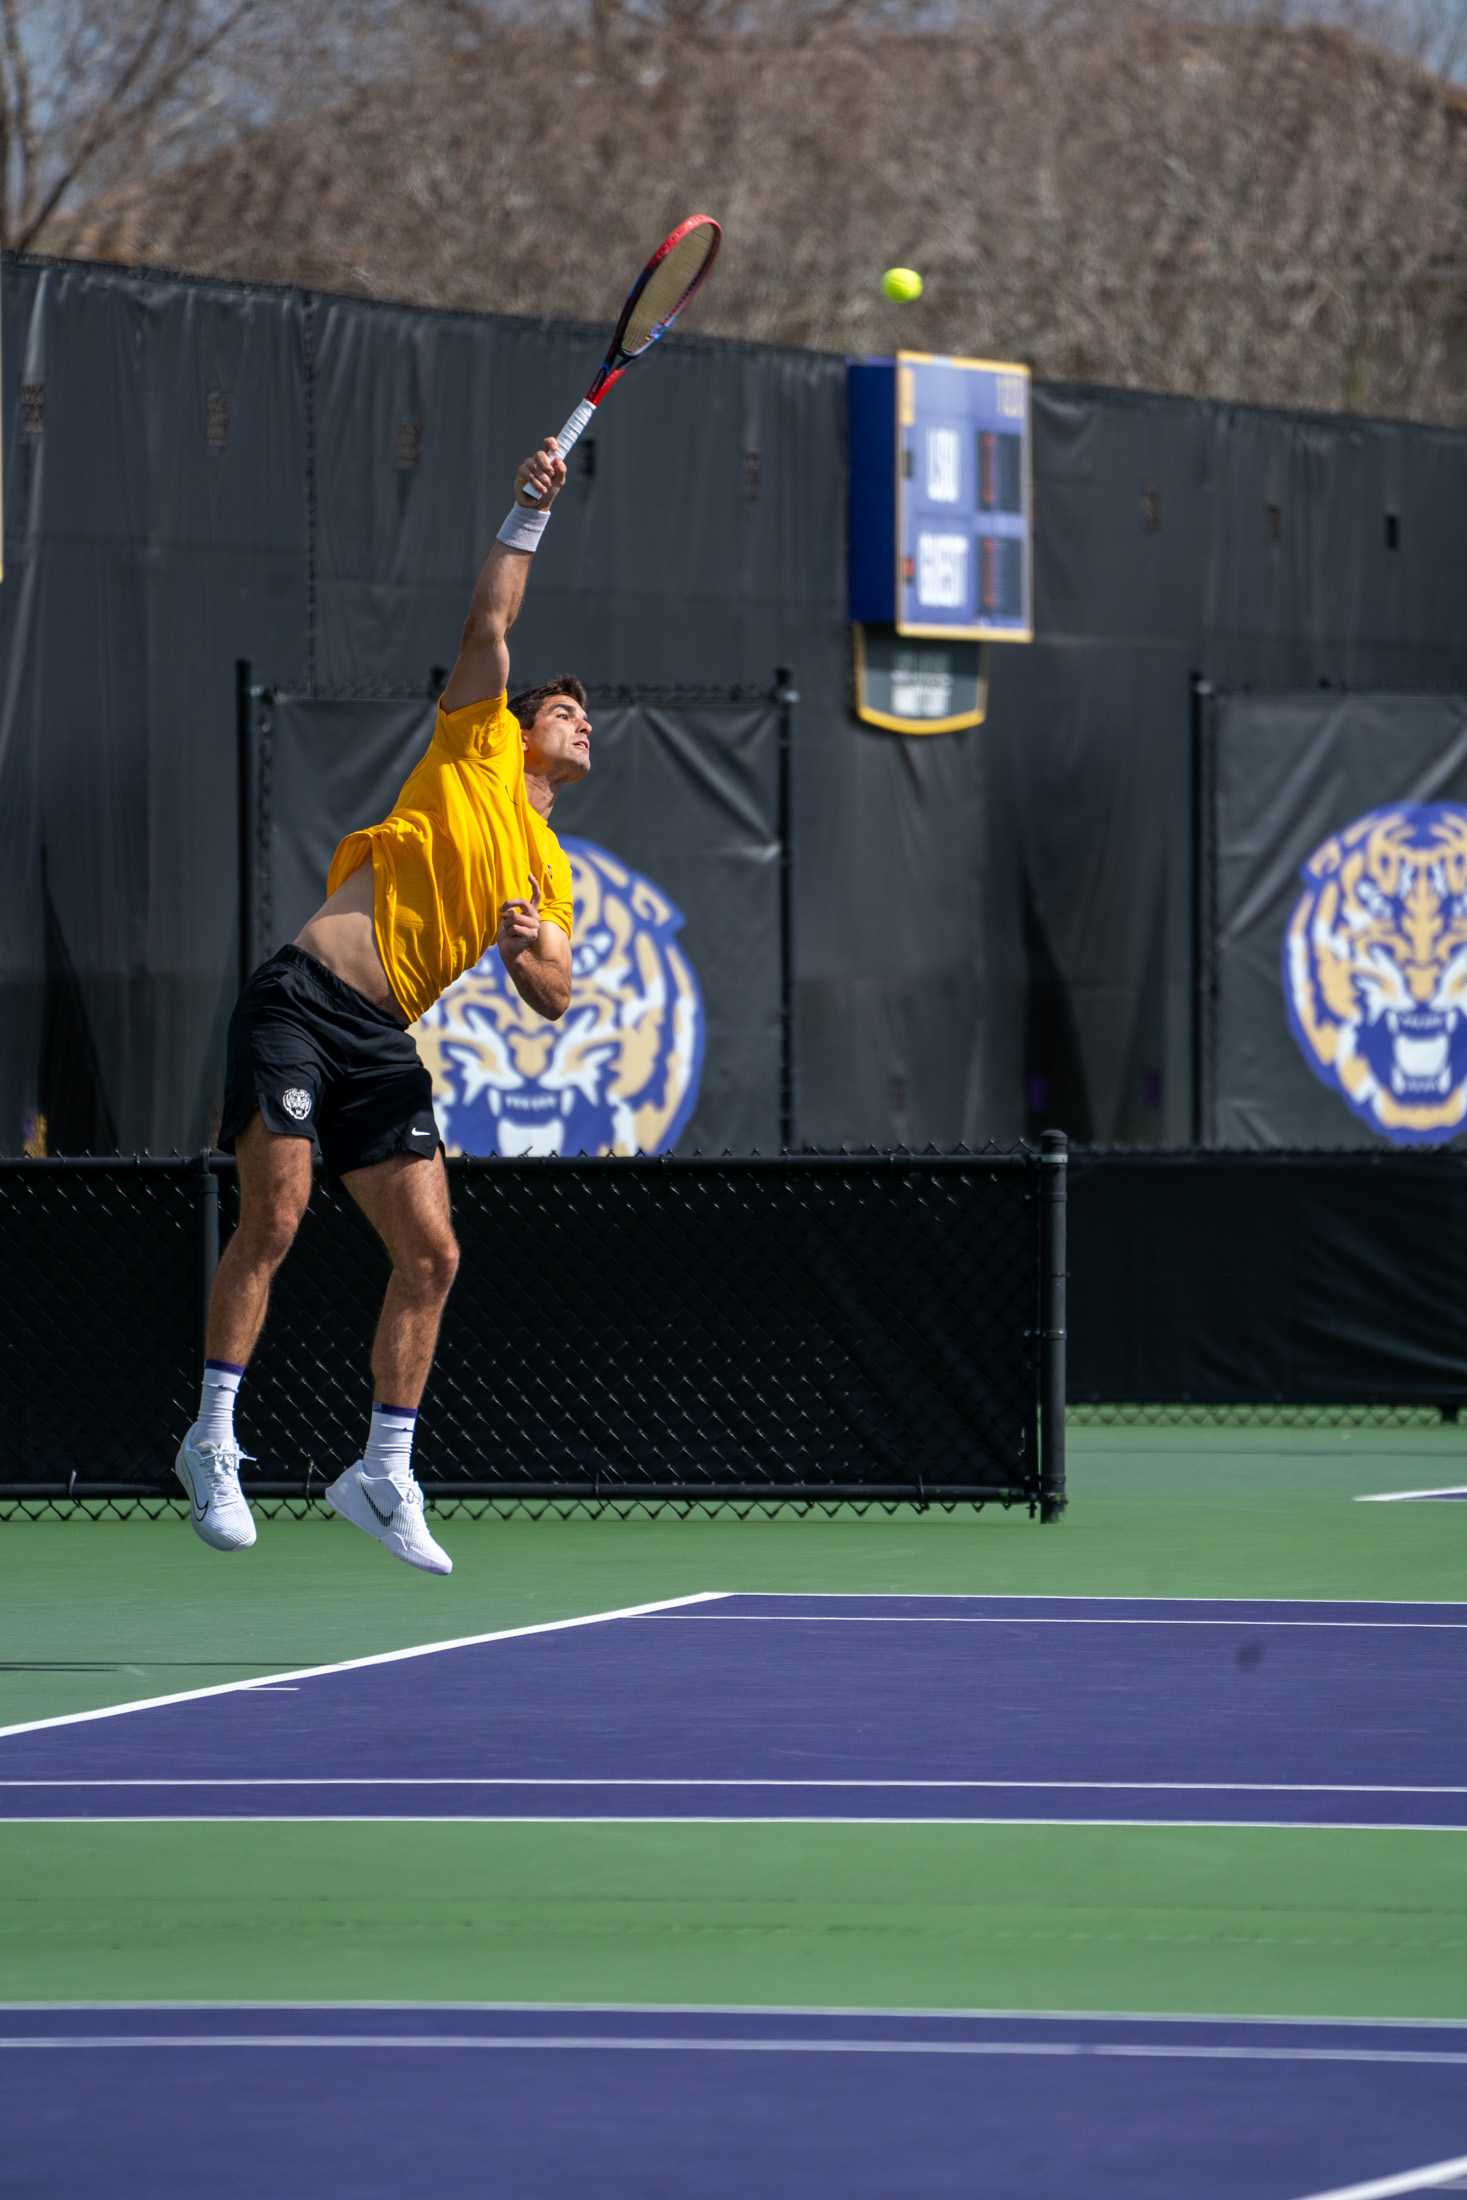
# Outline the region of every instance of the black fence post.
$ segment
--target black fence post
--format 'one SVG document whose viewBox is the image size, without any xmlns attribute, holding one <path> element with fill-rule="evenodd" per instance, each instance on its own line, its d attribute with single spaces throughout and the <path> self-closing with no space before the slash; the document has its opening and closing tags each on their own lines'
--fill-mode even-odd
<svg viewBox="0 0 1467 2200">
<path fill-rule="evenodd" d="M 1068 1139 L 1062 1131 L 1050 1130 L 1042 1133 L 1040 1162 L 1039 1363 L 1040 1410 L 1040 1519 L 1047 1523 L 1061 1518 L 1067 1504 L 1065 1443 L 1067 1371 L 1067 1211 Z"/>
<path fill-rule="evenodd" d="M 207 1330 L 210 1299 L 220 1251 L 221 1217 L 220 1191 L 210 1152 L 206 1147 L 196 1158 L 196 1250 L 197 1362 L 200 1370 L 207 1351 Z"/>
<path fill-rule="evenodd" d="M 1217 691 L 1201 672 L 1194 670 L 1190 676 L 1191 878 L 1191 1121 L 1192 1145 L 1201 1147 L 1211 1142 L 1213 1110 L 1213 1039 L 1215 982 L 1213 760 L 1209 707 Z"/>
<path fill-rule="evenodd" d="M 255 802 L 256 779 L 254 729 L 255 693 L 250 660 L 236 660 L 238 926 L 239 930 L 239 984 L 242 989 L 254 967 L 254 944 L 256 921 L 255 843 L 256 835 Z"/>
<path fill-rule="evenodd" d="M 777 806 L 777 827 L 779 839 L 780 957 L 780 1050 L 779 1143 L 781 1153 L 790 1151 L 794 1134 L 793 1023 L 793 963 L 792 782 L 793 707 L 800 699 L 789 667 L 776 668 L 774 698 L 779 714 Z"/>
</svg>

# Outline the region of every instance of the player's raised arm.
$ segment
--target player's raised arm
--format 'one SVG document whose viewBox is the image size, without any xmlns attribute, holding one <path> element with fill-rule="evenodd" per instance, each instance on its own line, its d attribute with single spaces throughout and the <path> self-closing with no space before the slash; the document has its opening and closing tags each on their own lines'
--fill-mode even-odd
<svg viewBox="0 0 1467 2200">
<path fill-rule="evenodd" d="M 478 574 L 462 634 L 458 657 L 442 697 L 443 708 L 449 712 L 507 692 L 509 657 L 507 637 L 520 608 L 532 558 L 556 497 L 567 476 L 555 437 L 547 437 L 539 450 L 522 461 L 515 475 L 515 500 Z"/>
</svg>

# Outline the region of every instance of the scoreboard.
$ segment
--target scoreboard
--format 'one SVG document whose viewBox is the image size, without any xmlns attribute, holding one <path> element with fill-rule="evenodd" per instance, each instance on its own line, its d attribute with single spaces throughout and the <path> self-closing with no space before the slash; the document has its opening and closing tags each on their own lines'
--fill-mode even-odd
<svg viewBox="0 0 1467 2200">
<path fill-rule="evenodd" d="M 848 367 L 850 442 L 850 617 L 856 625 L 889 626 L 901 637 L 1026 642 L 1033 639 L 1032 576 L 1031 378 L 1027 366 L 900 351 L 894 359 L 852 361 Z"/>
</svg>

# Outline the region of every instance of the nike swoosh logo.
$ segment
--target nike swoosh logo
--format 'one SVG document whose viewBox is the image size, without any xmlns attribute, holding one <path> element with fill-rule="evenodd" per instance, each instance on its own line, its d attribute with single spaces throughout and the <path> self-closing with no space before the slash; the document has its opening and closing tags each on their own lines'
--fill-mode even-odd
<svg viewBox="0 0 1467 2200">
<path fill-rule="evenodd" d="M 209 1511 L 212 1500 L 207 1500 L 200 1509 L 196 1503 L 193 1509 L 192 1516 L 195 1521 L 202 1521 Z"/>
<path fill-rule="evenodd" d="M 377 1506 L 363 1483 L 362 1492 L 370 1509 L 382 1525 L 390 1525 L 395 1515 L 396 1508 L 388 1512 L 381 1511 Z"/>
<path fill-rule="evenodd" d="M 410 1137 L 421 1138 L 430 1138 L 436 1136 L 433 1132 L 414 1129 L 409 1132 Z"/>
</svg>

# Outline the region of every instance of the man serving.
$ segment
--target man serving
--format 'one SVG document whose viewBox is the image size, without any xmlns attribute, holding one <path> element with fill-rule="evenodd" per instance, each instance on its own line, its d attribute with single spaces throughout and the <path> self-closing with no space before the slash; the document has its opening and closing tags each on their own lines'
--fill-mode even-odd
<svg viewBox="0 0 1467 2200">
<path fill-rule="evenodd" d="M 327 1489 L 330 1507 L 413 1567 L 447 1575 L 452 1562 L 428 1531 L 411 1459 L 416 1420 L 459 1256 L 429 1076 L 407 1027 L 482 956 L 492 938 L 521 998 L 548 1020 L 563 1016 L 571 995 L 572 884 L 569 863 L 548 824 L 558 790 L 588 773 L 591 729 L 583 686 L 569 675 L 508 699 L 508 644 L 534 554 L 567 471 L 553 437 L 517 468 L 514 503 L 477 576 L 454 670 L 439 700 L 432 739 L 385 820 L 349 834 L 334 851 L 324 902 L 293 940 L 251 974 L 231 1016 L 221 1145 L 236 1156 L 241 1216 L 212 1284 L 200 1410 L 175 1460 L 197 1534 L 216 1550 L 249 1548 L 257 1532 L 238 1480 L 242 1455 L 234 1431 L 235 1397 L 264 1322 L 272 1280 L 294 1239 L 312 1190 L 312 1138 L 385 1244 L 393 1265 L 370 1357 L 374 1398 L 366 1452 Z"/>
</svg>

